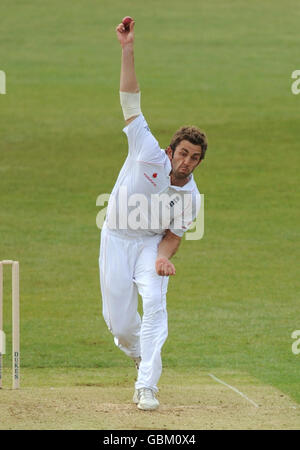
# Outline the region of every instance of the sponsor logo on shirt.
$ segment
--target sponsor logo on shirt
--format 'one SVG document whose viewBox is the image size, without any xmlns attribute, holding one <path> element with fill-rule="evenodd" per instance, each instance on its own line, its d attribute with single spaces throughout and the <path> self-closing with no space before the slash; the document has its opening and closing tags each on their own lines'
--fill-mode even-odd
<svg viewBox="0 0 300 450">
<path fill-rule="evenodd" d="M 170 206 L 171 207 L 172 207 L 177 203 L 180 201 L 180 197 L 176 196 L 173 200 L 171 200 L 169 204 Z"/>
<path fill-rule="evenodd" d="M 149 176 L 149 174 L 148 176 L 145 172 L 144 175 L 147 179 L 149 181 L 156 187 L 157 185 Z"/>
</svg>

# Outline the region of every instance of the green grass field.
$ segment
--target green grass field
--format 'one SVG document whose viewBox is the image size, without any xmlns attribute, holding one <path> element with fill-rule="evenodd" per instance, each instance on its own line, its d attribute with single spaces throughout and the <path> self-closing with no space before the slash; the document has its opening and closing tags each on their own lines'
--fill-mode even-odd
<svg viewBox="0 0 300 450">
<path fill-rule="evenodd" d="M 201 241 L 184 241 L 174 260 L 178 274 L 170 280 L 168 297 L 169 337 L 163 349 L 163 360 L 166 370 L 181 372 L 183 379 L 191 371 L 221 371 L 246 374 L 265 386 L 272 386 L 300 404 L 299 356 L 292 353 L 291 333 L 300 328 L 299 301 L 299 119 L 300 97 L 291 93 L 291 73 L 299 68 L 299 6 L 297 0 L 209 1 L 151 1 L 146 4 L 133 0 L 127 5 L 120 1 L 32 1 L 2 0 L 0 8 L 1 43 L 0 67 L 6 74 L 6 95 L 0 95 L 0 259 L 20 260 L 21 281 L 21 362 L 29 380 L 38 369 L 44 369 L 43 383 L 36 375 L 37 389 L 45 385 L 48 373 L 66 369 L 116 370 L 118 374 L 132 363 L 115 347 L 102 317 L 98 271 L 99 231 L 96 226 L 96 200 L 99 194 L 111 191 L 127 152 L 127 144 L 119 99 L 120 47 L 115 35 L 115 27 L 124 15 L 132 15 L 136 22 L 135 64 L 142 93 L 143 113 L 162 148 L 166 147 L 174 131 L 184 124 L 198 125 L 207 132 L 209 143 L 206 158 L 195 174 L 200 191 L 205 194 L 205 234 Z M 10 271 L 6 268 L 4 331 L 7 335 L 6 368 L 10 363 Z M 26 386 L 25 374 L 21 383 Z"/>
</svg>

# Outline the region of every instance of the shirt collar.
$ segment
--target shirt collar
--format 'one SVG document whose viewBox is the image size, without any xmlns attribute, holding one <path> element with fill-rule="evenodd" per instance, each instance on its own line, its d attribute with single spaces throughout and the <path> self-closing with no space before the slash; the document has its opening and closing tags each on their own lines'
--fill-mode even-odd
<svg viewBox="0 0 300 450">
<path fill-rule="evenodd" d="M 190 177 L 189 181 L 183 186 L 176 186 L 171 184 L 171 179 L 169 176 L 170 183 L 170 187 L 175 190 L 177 191 L 186 192 L 191 192 L 194 188 L 194 181 L 193 174 L 191 174 Z"/>
</svg>

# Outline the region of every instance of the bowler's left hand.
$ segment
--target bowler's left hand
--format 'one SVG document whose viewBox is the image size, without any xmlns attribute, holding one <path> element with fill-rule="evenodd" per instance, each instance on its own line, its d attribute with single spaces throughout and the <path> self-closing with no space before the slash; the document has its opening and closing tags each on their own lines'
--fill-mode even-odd
<svg viewBox="0 0 300 450">
<path fill-rule="evenodd" d="M 175 266 L 165 257 L 158 257 L 156 260 L 155 266 L 157 274 L 161 276 L 166 276 L 175 275 L 176 273 Z"/>
</svg>

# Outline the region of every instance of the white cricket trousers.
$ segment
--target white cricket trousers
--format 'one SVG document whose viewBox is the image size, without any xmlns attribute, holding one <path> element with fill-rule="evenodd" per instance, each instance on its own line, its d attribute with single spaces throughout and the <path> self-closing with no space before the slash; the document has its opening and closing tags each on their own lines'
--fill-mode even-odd
<svg viewBox="0 0 300 450">
<path fill-rule="evenodd" d="M 103 316 L 108 327 L 114 337 L 115 344 L 130 357 L 138 357 L 142 358 L 135 385 L 136 389 L 146 387 L 158 392 L 157 384 L 162 371 L 161 349 L 168 335 L 168 327 L 166 305 L 166 296 L 169 277 L 156 275 L 155 264 L 159 242 L 163 239 L 161 235 L 150 236 L 135 238 L 125 237 L 116 231 L 108 229 L 105 223 L 101 233 L 100 257 L 99 261 Z M 142 320 L 137 310 L 138 306 L 138 294 L 142 296 L 143 312 Z"/>
</svg>

